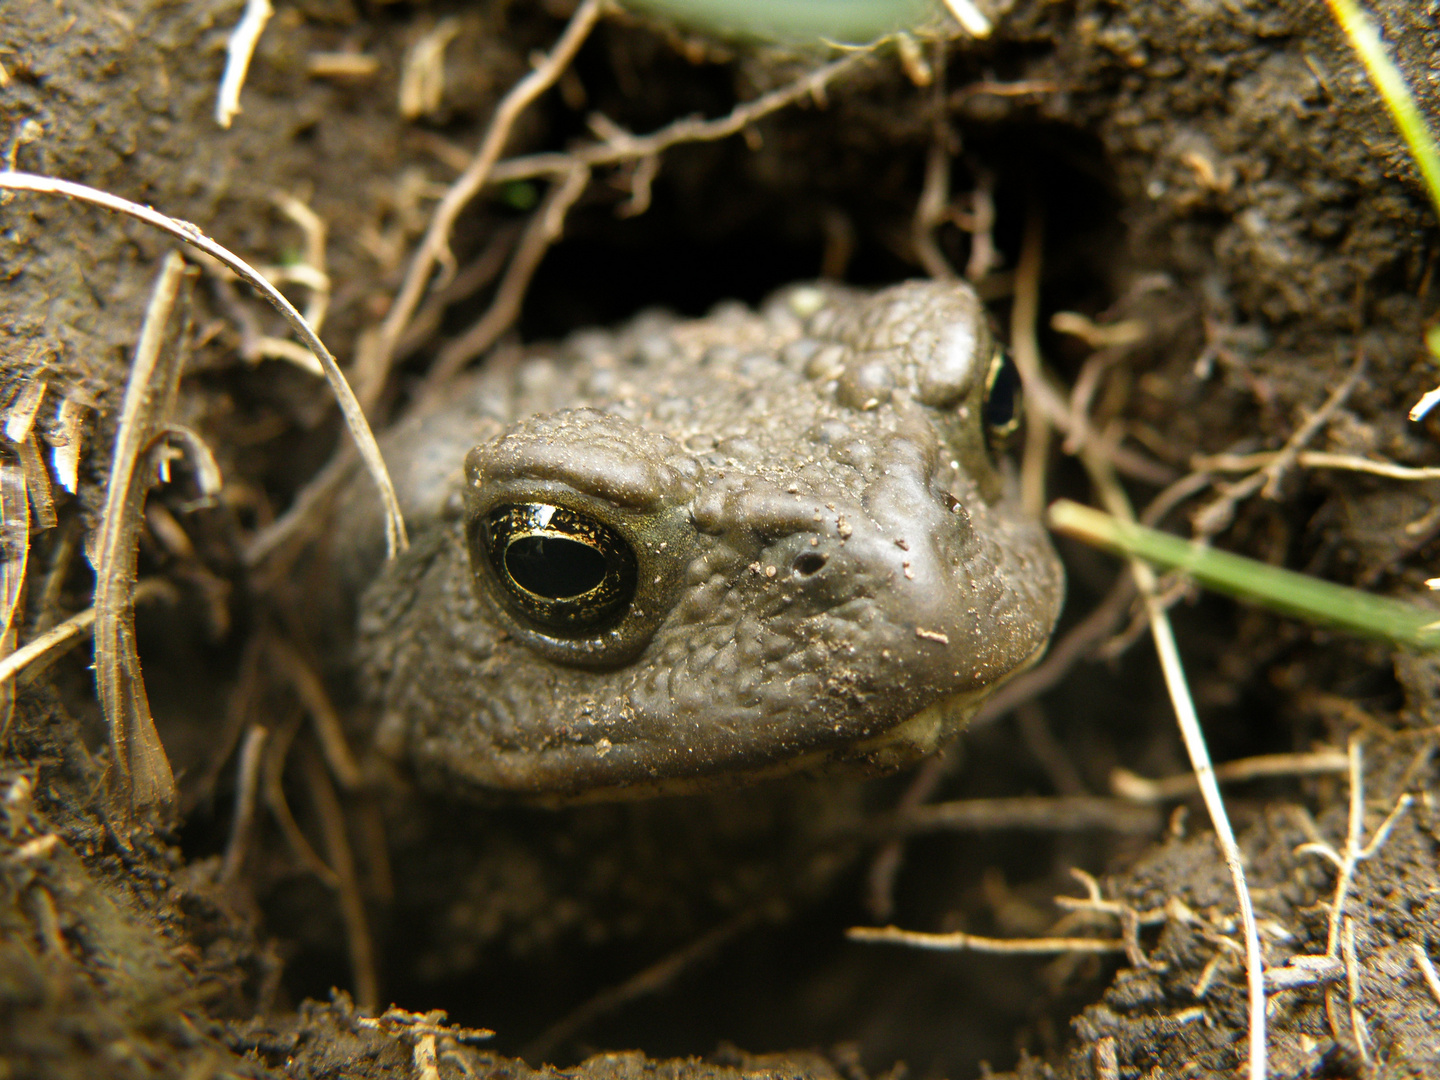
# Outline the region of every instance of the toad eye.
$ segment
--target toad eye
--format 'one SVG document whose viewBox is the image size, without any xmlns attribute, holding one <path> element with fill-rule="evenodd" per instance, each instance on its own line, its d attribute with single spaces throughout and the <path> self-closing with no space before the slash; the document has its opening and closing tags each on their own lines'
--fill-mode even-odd
<svg viewBox="0 0 1440 1080">
<path fill-rule="evenodd" d="M 997 347 L 992 357 L 986 383 L 982 412 L 987 441 L 992 449 L 997 449 L 1017 430 L 1020 420 L 1021 383 L 1018 372 L 1007 351 Z"/>
<path fill-rule="evenodd" d="M 585 636 L 607 628 L 623 617 L 635 594 L 638 567 L 633 550 L 618 532 L 587 514 L 544 503 L 524 503 L 501 506 L 484 518 L 483 541 L 490 566 L 510 608 L 532 622 L 570 636 Z"/>
</svg>

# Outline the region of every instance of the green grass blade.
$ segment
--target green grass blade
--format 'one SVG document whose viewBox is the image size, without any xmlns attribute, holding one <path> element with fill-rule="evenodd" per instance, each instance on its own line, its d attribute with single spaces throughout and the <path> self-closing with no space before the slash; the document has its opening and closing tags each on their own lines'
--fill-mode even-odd
<svg viewBox="0 0 1440 1080">
<path fill-rule="evenodd" d="M 893 32 L 914 28 L 937 14 L 935 0 L 623 0 L 628 6 L 684 24 L 727 34 L 790 42 L 819 41 L 866 43 Z"/>
<path fill-rule="evenodd" d="M 1138 557 L 1166 569 L 1180 570 L 1210 589 L 1315 623 L 1408 648 L 1434 649 L 1440 642 L 1440 613 L 1408 603 L 1358 590 L 1198 544 L 1170 534 L 1122 521 L 1100 511 L 1062 499 L 1051 506 L 1048 515 L 1051 528 L 1096 546 L 1123 555 Z"/>
<path fill-rule="evenodd" d="M 1363 62 L 1373 83 L 1390 111 L 1419 168 L 1436 209 L 1440 214 L 1440 147 L 1403 75 L 1389 54 L 1372 19 L 1352 0 L 1329 0 L 1332 11 Z"/>
</svg>

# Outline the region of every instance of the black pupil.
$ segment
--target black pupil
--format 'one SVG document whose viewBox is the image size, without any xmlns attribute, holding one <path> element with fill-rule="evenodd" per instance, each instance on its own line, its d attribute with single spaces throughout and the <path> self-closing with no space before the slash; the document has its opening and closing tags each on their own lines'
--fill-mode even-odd
<svg viewBox="0 0 1440 1080">
<path fill-rule="evenodd" d="M 596 588 L 605 579 L 606 565 L 604 556 L 592 546 L 561 537 L 532 535 L 518 538 L 506 547 L 504 555 L 505 569 L 518 585 L 537 596 L 558 600 L 581 596 Z"/>
<path fill-rule="evenodd" d="M 1007 356 L 1002 359 L 991 380 L 984 406 L 984 421 L 990 428 L 1004 429 L 1015 420 L 1020 383 L 1018 372 L 1013 362 Z"/>
</svg>

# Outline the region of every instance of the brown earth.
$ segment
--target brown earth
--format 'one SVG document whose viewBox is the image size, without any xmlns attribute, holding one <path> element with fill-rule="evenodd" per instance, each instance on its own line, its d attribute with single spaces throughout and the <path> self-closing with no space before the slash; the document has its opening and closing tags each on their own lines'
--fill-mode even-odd
<svg viewBox="0 0 1440 1080">
<path fill-rule="evenodd" d="M 9 1077 L 381 1076 L 437 1073 L 529 1076 L 516 1055 L 576 1006 L 738 917 L 727 937 L 677 974 L 535 1056 L 565 1064 L 606 1049 L 565 1075 L 619 1077 L 974 1075 L 984 1061 L 1022 1076 L 1229 1076 L 1245 1067 L 1245 991 L 1232 886 L 1198 804 L 1132 827 L 925 834 L 910 841 L 894 893 L 897 924 L 1014 937 L 1047 933 L 1060 915 L 1050 898 L 1081 893 L 1067 866 L 1097 874 L 1104 896 L 1142 914 L 1131 956 L 1103 961 L 915 953 L 845 942 L 842 928 L 876 919 L 862 902 L 864 868 L 841 859 L 785 888 L 748 875 L 749 921 L 730 898 L 666 928 L 563 917 L 543 898 L 509 905 L 508 890 L 463 897 L 477 926 L 490 907 L 508 911 L 501 947 L 469 953 L 435 928 L 461 904 L 441 873 L 393 834 L 402 870 L 394 900 L 361 868 L 383 999 L 499 1031 L 489 1045 L 405 1016 L 367 1027 L 334 986 L 355 988 L 341 907 L 263 812 L 241 872 L 224 874 L 241 730 L 255 717 L 294 736 L 301 716 L 292 692 L 254 677 L 299 584 L 245 561 L 247 546 L 322 465 L 340 439 L 329 396 L 312 376 L 280 361 L 242 359 L 281 326 L 259 302 L 207 269 L 182 294 L 186 372 L 175 414 L 214 451 L 227 482 L 217 505 L 197 508 L 189 471 L 152 493 L 140 573 L 172 582 L 172 600 L 140 610 L 145 681 L 182 791 L 178 824 L 159 832 L 114 812 L 106 795 L 108 750 L 84 647 L 23 684 L 6 737 L 0 861 L 0 1072 Z M 1198 454 L 1279 449 L 1363 358 L 1364 375 L 1307 445 L 1411 466 L 1435 464 L 1436 420 L 1411 424 L 1405 411 L 1438 377 L 1421 341 L 1430 315 L 1436 221 L 1405 151 L 1323 3 L 1020 3 L 999 16 L 993 40 L 951 44 L 944 96 L 907 78 L 893 53 L 740 138 L 666 153 L 644 214 L 619 214 L 636 189 L 635 166 L 599 170 L 528 291 L 518 333 L 529 341 L 659 304 L 691 312 L 825 271 L 865 285 L 923 273 L 911 228 L 938 122 L 952 132 L 951 205 L 992 189 L 1000 270 L 980 284 L 1004 315 L 1026 220 L 1045 215 L 1042 328 L 1057 310 L 1145 325 L 1140 342 L 1102 352 L 1046 328 L 1046 354 L 1067 384 L 1096 378 L 1091 423 L 1114 426 L 1151 469 L 1130 491 L 1141 506 Z M 211 116 L 235 2 L 36 3 L 0 0 L 0 138 L 15 168 L 86 182 L 189 220 L 256 263 L 294 263 L 305 238 L 273 196 L 298 197 L 325 223 L 332 296 L 323 336 L 343 362 L 384 315 L 437 194 L 479 140 L 498 97 L 556 37 L 572 4 L 284 4 L 262 36 L 233 127 L 221 131 Z M 1440 694 L 1435 665 L 1207 599 L 1176 608 L 1182 648 L 1216 760 L 1363 742 L 1365 838 L 1407 792 L 1414 799 L 1347 890 L 1353 958 L 1270 1000 L 1272 1073 L 1295 1078 L 1440 1074 L 1440 1008 L 1416 956 L 1440 954 L 1434 753 Z M 159 259 L 172 242 L 142 225 L 69 202 L 18 194 L 0 206 L 0 390 L 12 411 L 24 386 L 46 380 L 41 436 L 60 441 L 59 402 L 75 402 L 84 421 L 79 495 L 55 489 L 57 525 L 32 529 L 22 640 L 90 603 L 84 538 L 97 524 L 126 371 Z M 963 741 L 938 792 L 944 799 L 1105 793 L 1117 765 L 1151 777 L 1184 771 L 1184 756 L 1144 638 L 1116 659 L 1079 664 L 1061 686 Z M 1389 594 L 1423 596 L 1440 529 L 1434 484 L 1294 467 L 1272 492 L 1241 497 L 1218 542 L 1264 559 Z M 610 17 L 558 87 L 523 116 L 508 154 L 572 146 L 592 111 L 641 133 L 693 112 L 715 117 L 796 70 Z M 1300 845 L 1322 839 L 1343 854 L 1352 792 L 1344 774 L 1250 782 L 1229 792 L 1271 968 L 1327 950 L 1336 868 Z M 1427 5 L 1378 4 L 1387 39 L 1430 113 L 1440 111 L 1429 71 L 1440 37 Z M 483 197 L 462 217 L 454 245 L 462 268 L 524 221 L 544 185 L 522 182 Z M 379 398 L 378 421 L 401 409 L 436 352 L 488 302 L 483 283 L 410 347 Z M 407 46 L 448 25 L 441 103 L 406 121 L 394 104 Z M 314 797 L 317 752 L 305 727 L 282 777 L 310 843 L 330 855 Z M 1109 592 L 1111 560 L 1067 545 L 1072 592 L 1062 636 Z M 597 911 L 669 910 L 644 880 L 620 881 Z M 1165 520 L 1182 534 L 1224 490 L 1211 483 Z M 374 66 L 346 75 L 316 73 L 316 53 L 372 57 Z M 970 235 L 948 222 L 936 232 L 939 253 L 963 268 Z M 1052 489 L 1086 498 L 1080 470 L 1057 453 Z M 520 852 L 529 824 L 498 825 L 496 850 Z M 356 846 L 368 848 L 363 798 L 345 798 Z M 615 809 L 592 822 L 595 835 L 632 828 Z M 1113 916 L 1064 931 L 1117 936 Z"/>
</svg>

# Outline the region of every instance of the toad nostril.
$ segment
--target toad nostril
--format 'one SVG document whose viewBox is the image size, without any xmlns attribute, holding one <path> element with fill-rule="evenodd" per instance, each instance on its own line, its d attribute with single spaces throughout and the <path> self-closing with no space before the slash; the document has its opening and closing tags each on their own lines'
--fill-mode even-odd
<svg viewBox="0 0 1440 1080">
<path fill-rule="evenodd" d="M 827 559 L 825 555 L 811 552 L 802 554 L 796 558 L 793 564 L 794 572 L 800 576 L 811 576 L 818 572 L 826 565 Z"/>
</svg>

